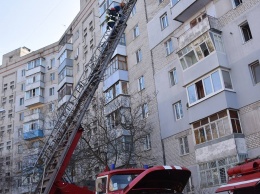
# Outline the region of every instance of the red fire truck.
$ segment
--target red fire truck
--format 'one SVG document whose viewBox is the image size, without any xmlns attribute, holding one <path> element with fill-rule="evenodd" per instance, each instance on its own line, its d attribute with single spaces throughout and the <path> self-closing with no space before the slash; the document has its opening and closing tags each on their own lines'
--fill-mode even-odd
<svg viewBox="0 0 260 194">
<path fill-rule="evenodd" d="M 242 164 L 236 166 L 228 170 L 229 182 L 225 185 L 220 186 L 216 191 L 216 193 L 225 192 L 236 194 L 260 194 L 260 158 L 255 158 L 257 159 L 246 160 L 246 162 Z"/>
</svg>

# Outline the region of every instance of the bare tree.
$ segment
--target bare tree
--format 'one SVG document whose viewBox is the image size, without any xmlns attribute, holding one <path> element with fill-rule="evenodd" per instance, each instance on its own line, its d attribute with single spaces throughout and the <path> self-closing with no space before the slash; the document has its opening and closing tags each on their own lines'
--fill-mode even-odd
<svg viewBox="0 0 260 194">
<path fill-rule="evenodd" d="M 151 100 L 147 97 L 140 100 L 132 99 L 128 96 L 121 96 L 121 97 L 114 99 L 108 103 L 108 99 L 103 97 L 97 98 L 99 97 L 94 98 L 89 109 L 86 113 L 82 126 L 85 131 L 71 160 L 70 165 L 67 171 L 70 177 L 74 179 L 74 181 L 79 182 L 83 180 L 90 179 L 97 173 L 103 170 L 111 164 L 115 165 L 119 168 L 123 168 L 139 166 L 145 163 L 143 161 L 151 159 L 151 155 L 145 150 L 149 148 L 149 143 L 147 139 L 152 131 L 152 127 L 148 124 L 147 119 L 148 115 L 151 110 L 148 111 L 148 105 Z M 131 101 L 134 101 L 135 106 L 131 106 Z"/>
</svg>

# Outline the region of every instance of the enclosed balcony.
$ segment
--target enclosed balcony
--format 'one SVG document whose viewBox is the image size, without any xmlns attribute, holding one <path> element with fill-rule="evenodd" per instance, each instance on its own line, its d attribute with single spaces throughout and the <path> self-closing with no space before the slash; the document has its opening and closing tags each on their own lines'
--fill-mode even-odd
<svg viewBox="0 0 260 194">
<path fill-rule="evenodd" d="M 104 81 L 104 85 L 103 90 L 105 91 L 113 85 L 120 80 L 124 81 L 128 81 L 128 69 L 126 59 L 126 57 L 119 55 L 116 56 L 116 57 L 112 59 L 105 72 Z"/>
<path fill-rule="evenodd" d="M 220 34 L 221 31 L 220 30 L 219 24 L 217 18 L 215 18 L 204 13 L 196 18 L 190 22 L 190 29 L 187 30 L 182 34 L 178 37 L 178 44 L 179 50 L 183 48 L 198 38 L 205 33 L 210 30 L 213 31 L 215 31 Z"/>
<path fill-rule="evenodd" d="M 24 116 L 24 123 L 29 122 L 35 120 L 44 120 L 44 115 L 42 113 L 38 112 L 39 113 L 34 113 Z"/>
<path fill-rule="evenodd" d="M 105 105 L 104 112 L 105 115 L 109 114 L 117 109 L 121 108 L 122 107 L 130 107 L 130 96 L 126 95 L 120 95 L 118 96 L 111 101 Z"/>
<path fill-rule="evenodd" d="M 24 140 L 30 140 L 38 138 L 40 138 L 44 137 L 43 130 L 39 130 L 41 129 L 37 130 L 32 130 L 28 132 L 24 132 L 23 134 L 24 138 Z"/>
<path fill-rule="evenodd" d="M 23 132 L 24 138 L 25 140 L 29 140 L 37 138 L 42 138 L 44 136 L 43 131 L 43 120 L 35 120 L 33 121 L 29 121 L 31 122 L 24 123 L 23 128 L 24 134 Z"/>
<path fill-rule="evenodd" d="M 26 77 L 40 72 L 43 73 L 45 73 L 45 58 L 40 58 L 36 59 L 32 61 L 28 62 L 26 72 Z"/>
<path fill-rule="evenodd" d="M 26 84 L 25 91 L 31 90 L 31 89 L 40 87 L 43 88 L 45 87 L 44 78 L 44 74 L 42 73 L 38 73 L 36 74 L 31 75 L 33 76 L 28 76 L 26 79 Z"/>
<path fill-rule="evenodd" d="M 26 98 L 24 103 L 26 107 L 30 107 L 29 106 L 42 104 L 44 103 L 43 90 L 44 89 L 39 87 L 37 88 L 36 88 L 26 91 Z"/>
<path fill-rule="evenodd" d="M 65 58 L 58 68 L 58 74 L 66 67 L 73 67 L 73 60 L 71 59 Z"/>
<path fill-rule="evenodd" d="M 209 3 L 213 0 L 171 0 L 172 2 L 172 6 L 171 11 L 173 19 L 184 23 L 186 21 L 190 18 L 195 14 L 197 13 Z"/>
</svg>

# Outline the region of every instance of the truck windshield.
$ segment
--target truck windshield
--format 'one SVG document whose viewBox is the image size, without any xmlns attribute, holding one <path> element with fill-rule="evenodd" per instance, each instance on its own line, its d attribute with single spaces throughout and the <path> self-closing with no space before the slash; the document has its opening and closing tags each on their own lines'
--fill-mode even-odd
<svg viewBox="0 0 260 194">
<path fill-rule="evenodd" d="M 112 191 L 120 190 L 125 188 L 132 180 L 138 176 L 138 174 L 122 174 L 120 175 L 114 175 L 110 178 L 109 185 L 109 190 Z"/>
</svg>

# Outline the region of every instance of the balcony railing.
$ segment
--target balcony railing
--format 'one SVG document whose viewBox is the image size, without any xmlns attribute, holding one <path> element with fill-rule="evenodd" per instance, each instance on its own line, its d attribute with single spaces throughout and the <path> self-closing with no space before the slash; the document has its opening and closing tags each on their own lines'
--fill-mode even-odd
<svg viewBox="0 0 260 194">
<path fill-rule="evenodd" d="M 44 137 L 43 130 L 39 129 L 37 130 L 32 130 L 28 132 L 24 132 L 23 134 L 24 138 L 24 140 L 31 140 L 36 138 L 40 138 Z"/>
</svg>

